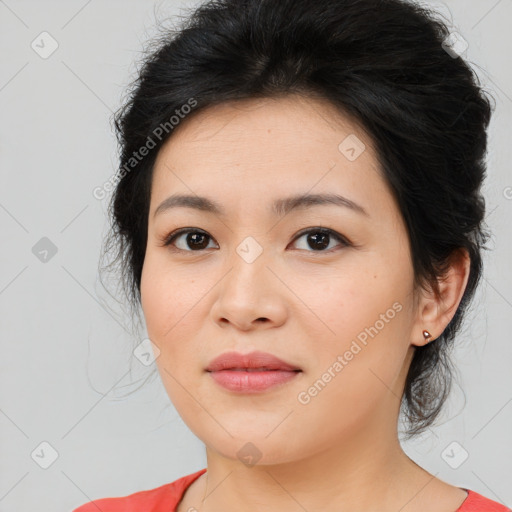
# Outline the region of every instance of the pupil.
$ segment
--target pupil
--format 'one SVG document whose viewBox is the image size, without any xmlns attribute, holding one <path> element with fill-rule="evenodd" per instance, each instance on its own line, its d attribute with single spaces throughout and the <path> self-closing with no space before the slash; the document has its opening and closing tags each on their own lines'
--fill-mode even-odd
<svg viewBox="0 0 512 512">
<path fill-rule="evenodd" d="M 192 233 L 187 236 L 187 242 L 191 248 L 197 248 L 201 249 L 205 248 L 208 244 L 204 242 L 206 238 L 207 237 L 203 234 L 199 233 Z M 203 241 L 202 245 L 201 243 L 197 243 L 198 239 L 201 239 L 201 237 Z"/>
<path fill-rule="evenodd" d="M 314 233 L 316 234 L 312 234 L 308 235 L 308 243 L 312 240 L 314 245 L 316 243 L 316 247 L 313 245 L 312 248 L 315 248 L 322 249 L 328 246 L 329 244 L 329 235 L 324 233 Z M 319 243 L 319 236 L 321 241 Z"/>
</svg>

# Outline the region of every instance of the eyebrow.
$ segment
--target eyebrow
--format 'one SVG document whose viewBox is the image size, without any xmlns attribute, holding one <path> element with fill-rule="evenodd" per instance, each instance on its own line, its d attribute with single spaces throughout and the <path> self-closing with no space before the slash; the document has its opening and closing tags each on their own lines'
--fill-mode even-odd
<svg viewBox="0 0 512 512">
<path fill-rule="evenodd" d="M 344 207 L 369 217 L 368 212 L 360 205 L 349 199 L 338 194 L 324 193 L 322 194 L 301 194 L 280 199 L 274 201 L 271 208 L 272 213 L 277 216 L 284 216 L 293 210 L 309 208 L 309 207 L 323 205 L 334 205 Z M 221 216 L 227 215 L 224 208 L 217 202 L 208 198 L 194 195 L 189 195 L 175 194 L 164 200 L 156 209 L 153 215 L 154 217 L 158 214 L 169 210 L 173 208 L 182 207 L 195 209 L 215 214 Z"/>
</svg>

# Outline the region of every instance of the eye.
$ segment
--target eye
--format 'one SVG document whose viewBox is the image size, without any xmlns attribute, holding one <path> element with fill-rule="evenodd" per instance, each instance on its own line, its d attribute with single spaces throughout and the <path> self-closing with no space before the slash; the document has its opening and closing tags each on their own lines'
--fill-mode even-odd
<svg viewBox="0 0 512 512">
<path fill-rule="evenodd" d="M 196 228 L 182 228 L 162 238 L 162 246 L 171 246 L 175 249 L 187 252 L 198 252 L 210 248 L 208 242 L 214 239 L 205 232 Z M 314 250 L 308 252 L 332 252 L 331 242 L 337 241 L 339 245 L 346 247 L 351 245 L 347 239 L 338 233 L 330 229 L 329 228 L 309 228 L 300 232 L 295 238 L 293 242 L 305 237 L 306 243 Z M 304 246 L 298 248 L 304 251 Z"/>
<path fill-rule="evenodd" d="M 173 246 L 180 250 L 190 252 L 196 252 L 208 248 L 208 241 L 213 239 L 205 232 L 196 228 L 182 228 L 165 237 L 163 241 L 163 246 Z"/>
<path fill-rule="evenodd" d="M 305 237 L 305 243 L 302 248 L 300 246 L 299 249 L 304 249 L 306 244 L 315 250 L 308 252 L 331 252 L 332 247 L 328 250 L 323 250 L 330 247 L 332 241 L 336 241 L 344 247 L 352 245 L 348 240 L 338 233 L 332 230 L 324 228 L 310 228 L 300 233 L 294 240 L 294 242 Z"/>
</svg>

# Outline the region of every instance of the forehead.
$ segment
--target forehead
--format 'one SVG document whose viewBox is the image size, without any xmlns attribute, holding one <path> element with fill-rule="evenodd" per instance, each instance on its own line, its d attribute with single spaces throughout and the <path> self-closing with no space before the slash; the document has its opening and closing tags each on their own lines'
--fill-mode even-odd
<svg viewBox="0 0 512 512">
<path fill-rule="evenodd" d="M 155 163 L 151 195 L 153 206 L 174 192 L 189 193 L 205 196 L 228 197 L 241 203 L 254 204 L 270 195 L 278 197 L 295 194 L 330 192 L 343 194 L 360 203 L 369 203 L 375 194 L 386 194 L 387 186 L 382 179 L 379 164 L 370 138 L 357 123 L 341 114 L 329 102 L 292 95 L 278 98 L 241 100 L 221 104 L 196 112 L 183 120 L 160 150 Z"/>
</svg>

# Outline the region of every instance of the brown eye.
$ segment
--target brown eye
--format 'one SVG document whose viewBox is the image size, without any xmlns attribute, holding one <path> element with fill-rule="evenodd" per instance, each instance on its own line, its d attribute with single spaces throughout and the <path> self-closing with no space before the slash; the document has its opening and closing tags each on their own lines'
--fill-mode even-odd
<svg viewBox="0 0 512 512">
<path fill-rule="evenodd" d="M 345 247 L 350 245 L 350 242 L 341 235 L 333 230 L 322 228 L 312 228 L 302 231 L 295 239 L 294 243 L 302 238 L 306 241 L 299 249 L 311 252 L 330 252 L 338 246 Z M 209 244 L 214 241 L 212 237 L 202 230 L 189 228 L 182 228 L 165 237 L 163 241 L 163 246 L 168 246 L 179 251 L 190 252 L 199 252 L 209 248 L 219 248 L 214 245 Z"/>
<path fill-rule="evenodd" d="M 180 250 L 191 252 L 200 251 L 208 248 L 208 242 L 213 239 L 206 233 L 200 230 L 186 229 L 182 229 L 169 235 L 165 240 L 164 246 L 173 246 Z"/>
<path fill-rule="evenodd" d="M 314 250 L 308 252 L 329 252 L 333 248 L 332 243 L 333 241 L 337 241 L 340 246 L 348 246 L 349 244 L 347 240 L 339 234 L 334 231 L 327 229 L 314 228 L 302 232 L 294 241 L 305 238 L 306 243 L 298 249 L 308 250 L 308 247 Z M 324 250 L 330 246 L 331 246 L 329 250 Z M 337 247 L 335 243 L 333 247 Z"/>
</svg>

